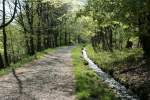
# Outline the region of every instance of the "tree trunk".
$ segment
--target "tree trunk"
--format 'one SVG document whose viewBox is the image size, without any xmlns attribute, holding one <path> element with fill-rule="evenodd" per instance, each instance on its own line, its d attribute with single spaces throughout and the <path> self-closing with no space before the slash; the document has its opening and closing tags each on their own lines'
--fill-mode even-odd
<svg viewBox="0 0 150 100">
<path fill-rule="evenodd" d="M 62 43 L 62 36 L 59 32 L 59 44 L 61 47 Z"/>
<path fill-rule="evenodd" d="M 4 62 L 3 61 L 1 53 L 0 56 L 0 68 L 3 68 L 4 66 Z"/>
<path fill-rule="evenodd" d="M 150 26 L 149 28 L 150 24 L 150 13 L 143 13 L 143 15 L 142 13 L 140 17 L 139 15 L 139 23 L 140 37 L 141 44 L 144 52 L 144 58 L 150 58 L 150 44 L 149 46 L 150 40 Z"/>
<path fill-rule="evenodd" d="M 24 29 L 25 36 L 25 40 L 26 52 L 28 54 L 30 54 L 30 50 L 29 41 L 26 31 Z"/>
<path fill-rule="evenodd" d="M 41 41 L 41 34 L 39 33 L 37 37 L 37 51 L 41 51 L 42 50 Z"/>
<path fill-rule="evenodd" d="M 43 45 L 44 43 L 44 49 L 47 49 L 48 45 L 47 47 L 47 39 L 44 35 Z"/>
<path fill-rule="evenodd" d="M 65 40 L 65 45 L 67 45 L 67 33 L 65 31 L 65 38 L 64 36 Z"/>
<path fill-rule="evenodd" d="M 8 58 L 7 49 L 7 36 L 6 31 L 4 26 L 3 28 L 3 40 L 4 52 L 5 66 L 9 66 Z M 6 15 L 5 10 L 5 0 L 3 0 L 3 26 L 5 23 L 5 13 Z"/>
<path fill-rule="evenodd" d="M 30 55 L 34 55 L 35 53 L 34 43 L 33 36 L 30 36 Z"/>
<path fill-rule="evenodd" d="M 69 45 L 71 45 L 71 33 L 69 33 Z"/>
<path fill-rule="evenodd" d="M 56 34 L 53 34 L 55 43 L 55 47 L 59 46 L 58 45 L 58 33 L 54 33 Z"/>
<path fill-rule="evenodd" d="M 144 57 L 146 58 L 150 58 L 150 43 L 149 45 L 150 41 L 150 36 L 146 36 L 142 35 L 140 38 L 142 46 L 144 53 Z"/>
<path fill-rule="evenodd" d="M 113 50 L 113 35 L 111 27 L 109 29 L 109 48 L 112 53 Z"/>
</svg>

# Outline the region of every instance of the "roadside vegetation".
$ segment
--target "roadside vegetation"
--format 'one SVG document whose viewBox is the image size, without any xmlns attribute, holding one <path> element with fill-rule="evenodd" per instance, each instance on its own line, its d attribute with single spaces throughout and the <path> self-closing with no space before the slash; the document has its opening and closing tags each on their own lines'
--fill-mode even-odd
<svg viewBox="0 0 150 100">
<path fill-rule="evenodd" d="M 141 100 L 150 100 L 150 56 L 150 12 L 150 0 L 1 0 L 0 5 L 0 70 L 0 74 L 4 74 L 8 72 L 12 67 L 20 66 L 24 63 L 33 60 L 35 57 L 40 58 L 42 54 L 38 53 L 49 48 L 54 48 L 62 46 L 67 46 L 85 43 L 87 48 L 88 54 L 93 61 L 101 67 L 104 71 L 108 73 L 128 88 L 134 91 L 139 96 Z M 88 69 L 84 67 L 84 61 L 80 59 L 80 55 L 78 52 L 79 46 L 78 49 L 73 50 L 76 54 L 73 53 L 74 62 L 73 62 L 76 67 L 75 72 L 77 80 L 81 85 L 77 84 L 78 97 L 84 100 L 84 98 L 90 99 L 95 97 L 103 99 L 107 98 L 109 99 L 114 97 L 112 95 L 108 96 L 109 92 L 106 97 L 104 91 L 102 92 L 103 87 L 97 79 L 95 75 Z M 105 95 L 96 95 L 103 93 Z M 91 79 L 93 83 L 90 83 Z M 94 91 L 94 94 L 90 93 Z M 86 76 L 87 72 L 89 75 Z M 87 86 L 83 85 L 86 84 Z"/>
<path fill-rule="evenodd" d="M 38 52 L 45 50 L 49 48 L 53 48 L 66 45 L 70 45 L 74 43 L 76 38 L 75 34 L 70 31 L 74 31 L 72 25 L 69 24 L 73 21 L 74 21 L 75 13 L 74 16 L 70 10 L 69 12 L 69 8 L 73 9 L 72 5 L 72 1 L 60 0 L 23 0 L 25 1 L 19 0 L 2 0 L 0 3 L 0 11 L 1 9 L 0 16 L 0 68 L 4 68 L 9 67 L 11 63 L 16 63 L 25 57 L 32 56 L 33 56 Z"/>
<path fill-rule="evenodd" d="M 88 0 L 86 6 L 85 4 L 85 8 L 80 10 L 77 14 L 78 19 L 83 18 L 83 16 L 88 18 L 87 22 L 91 19 L 93 23 L 89 25 L 84 25 L 88 30 L 89 36 L 87 37 L 89 41 L 87 41 L 88 45 L 87 48 L 88 54 L 93 61 L 101 68 L 112 76 L 121 83 L 125 85 L 128 88 L 135 92 L 140 98 L 140 100 L 150 100 L 150 66 L 149 68 L 150 62 L 150 44 L 149 46 L 150 40 L 150 27 L 149 29 L 150 21 L 150 1 L 148 0 Z"/>
<path fill-rule="evenodd" d="M 149 84 L 149 80 L 147 80 L 149 77 L 149 70 L 150 70 L 148 66 L 150 65 L 149 61 L 145 60 L 142 59 L 142 55 L 143 53 L 142 49 L 138 48 L 128 49 L 118 50 L 114 50 L 114 52 L 110 52 L 104 51 L 95 52 L 92 46 L 91 45 L 87 45 L 86 47 L 89 57 L 104 71 L 108 73 L 118 81 L 124 85 L 129 89 L 131 89 L 134 93 L 139 95 L 142 100 L 143 100 L 147 99 L 150 92 Z"/>
<path fill-rule="evenodd" d="M 88 54 L 93 61 L 95 61 L 96 64 L 100 65 L 101 68 L 105 71 L 111 73 L 117 69 L 115 68 L 119 69 L 120 68 L 116 65 L 119 64 L 126 64 L 128 62 L 133 62 L 137 60 L 137 57 L 140 57 L 142 54 L 142 50 L 138 48 L 131 49 L 115 50 L 112 52 L 108 52 L 103 50 L 101 51 L 95 52 L 92 46 L 91 45 L 87 45 L 86 47 Z"/>
<path fill-rule="evenodd" d="M 114 94 L 111 89 L 108 88 L 96 74 L 96 73 L 87 67 L 89 66 L 84 64 L 86 63 L 81 56 L 82 55 L 81 52 L 81 46 L 78 46 L 72 50 L 72 54 L 74 70 L 76 82 L 75 85 L 76 83 L 76 95 L 78 100 L 118 100 L 120 99 L 115 96 L 115 92 Z"/>
<path fill-rule="evenodd" d="M 16 63 L 12 63 L 11 62 L 10 67 L 5 67 L 7 68 L 0 69 L 0 76 L 5 75 L 13 71 L 12 70 L 12 69 L 16 69 L 22 67 L 26 64 L 35 61 L 33 60 L 38 60 L 43 58 L 46 54 L 54 52 L 57 48 L 53 49 L 47 49 L 43 51 L 39 52 L 38 51 L 35 55 L 31 56 L 25 56 L 20 60 Z"/>
</svg>

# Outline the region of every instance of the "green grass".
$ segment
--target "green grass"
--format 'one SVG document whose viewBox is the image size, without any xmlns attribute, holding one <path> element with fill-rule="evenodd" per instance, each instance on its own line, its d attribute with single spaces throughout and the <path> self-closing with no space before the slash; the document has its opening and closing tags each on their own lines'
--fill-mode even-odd
<svg viewBox="0 0 150 100">
<path fill-rule="evenodd" d="M 31 56 L 27 56 L 27 55 L 22 58 L 23 59 L 14 64 L 12 63 L 11 62 L 10 66 L 2 69 L 0 69 L 0 76 L 5 75 L 11 72 L 13 67 L 15 69 L 21 67 L 25 64 L 30 62 L 34 60 L 41 59 L 45 56 L 44 55 L 54 51 L 56 49 L 46 49 L 46 50 L 39 52 L 38 51 L 35 55 Z"/>
<path fill-rule="evenodd" d="M 110 72 L 120 64 L 124 64 L 128 62 L 128 63 L 131 62 L 136 61 L 137 57 L 142 54 L 142 50 L 138 48 L 130 49 L 126 49 L 119 51 L 121 50 L 114 50 L 114 52 L 105 52 L 107 51 L 94 52 L 94 51 L 91 45 L 87 45 L 86 47 L 88 54 L 88 55 L 94 62 L 100 66 L 101 66 L 102 69 L 107 72 Z"/>
<path fill-rule="evenodd" d="M 85 63 L 81 57 L 81 48 L 82 47 L 78 46 L 72 50 L 72 54 L 74 69 L 76 80 L 76 95 L 78 100 L 118 100 L 118 98 L 114 96 L 116 95 L 102 82 L 102 81 L 95 73 L 84 64 Z"/>
</svg>

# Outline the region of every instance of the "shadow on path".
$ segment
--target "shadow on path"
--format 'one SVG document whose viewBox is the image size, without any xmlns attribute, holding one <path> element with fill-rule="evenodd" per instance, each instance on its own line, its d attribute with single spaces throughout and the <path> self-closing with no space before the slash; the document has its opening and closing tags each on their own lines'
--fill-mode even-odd
<svg viewBox="0 0 150 100">
<path fill-rule="evenodd" d="M 13 75 L 17 81 L 19 89 L 19 94 L 21 95 L 14 99 L 19 100 L 21 99 L 26 100 L 37 100 L 35 98 L 28 94 L 24 92 L 23 91 L 23 84 L 21 80 L 19 79 L 19 75 L 18 77 L 14 68 L 12 68 L 12 71 Z"/>
<path fill-rule="evenodd" d="M 17 81 L 19 89 L 19 93 L 22 94 L 23 93 L 22 89 L 23 91 L 23 87 L 22 84 L 23 86 L 22 82 L 16 74 L 16 72 L 14 68 L 12 68 L 12 72 Z"/>
</svg>

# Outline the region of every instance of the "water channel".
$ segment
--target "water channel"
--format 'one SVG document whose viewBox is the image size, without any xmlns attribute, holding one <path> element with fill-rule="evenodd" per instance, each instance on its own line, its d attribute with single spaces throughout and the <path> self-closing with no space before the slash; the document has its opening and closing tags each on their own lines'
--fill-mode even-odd
<svg viewBox="0 0 150 100">
<path fill-rule="evenodd" d="M 123 100 L 139 100 L 137 96 L 136 95 L 132 95 L 134 94 L 124 86 L 118 82 L 113 78 L 109 75 L 103 71 L 101 70 L 103 69 L 99 69 L 101 68 L 97 66 L 88 56 L 85 47 L 82 51 L 82 53 L 84 60 L 88 62 L 89 67 L 97 73 L 97 74 L 104 82 L 105 83 L 111 88 L 112 88 L 115 93 L 117 93 L 118 96 Z"/>
</svg>

